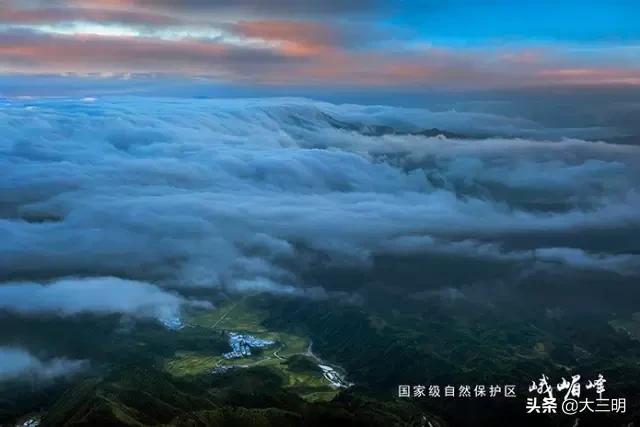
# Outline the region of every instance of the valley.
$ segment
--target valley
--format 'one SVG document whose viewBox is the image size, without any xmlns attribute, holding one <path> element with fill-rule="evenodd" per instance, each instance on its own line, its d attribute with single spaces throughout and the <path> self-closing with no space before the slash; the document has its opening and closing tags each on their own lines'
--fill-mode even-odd
<svg viewBox="0 0 640 427">
<path fill-rule="evenodd" d="M 267 367 L 276 371 L 284 380 L 285 387 L 309 401 L 328 401 L 334 398 L 340 388 L 347 388 L 353 385 L 346 378 L 346 374 L 343 369 L 323 360 L 312 351 L 312 340 L 301 332 L 296 333 L 267 329 L 262 323 L 269 315 L 251 304 L 250 295 L 225 302 L 213 310 L 203 312 L 197 311 L 185 314 L 185 329 L 196 327 L 209 329 L 213 335 L 223 335 L 228 337 L 233 350 L 219 355 L 212 355 L 205 352 L 178 352 L 172 357 L 165 359 L 163 366 L 168 373 L 178 377 L 223 373 L 233 370 L 258 366 Z M 237 343 L 240 339 L 244 342 L 254 343 L 247 355 L 242 353 Z M 297 358 L 298 364 L 290 363 L 293 357 Z M 301 358 L 307 363 L 299 363 Z"/>
</svg>

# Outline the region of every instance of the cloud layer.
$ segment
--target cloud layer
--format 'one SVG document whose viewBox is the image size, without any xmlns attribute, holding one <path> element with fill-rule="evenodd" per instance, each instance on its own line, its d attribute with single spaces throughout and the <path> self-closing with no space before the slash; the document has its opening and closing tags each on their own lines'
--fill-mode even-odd
<svg viewBox="0 0 640 427">
<path fill-rule="evenodd" d="M 321 296 L 334 284 L 309 276 L 318 264 L 369 267 L 380 257 L 417 254 L 428 259 L 454 258 L 452 273 L 470 261 L 506 266 L 495 273 L 501 280 L 516 281 L 535 273 L 573 275 L 596 271 L 612 283 L 637 277 L 640 197 L 640 150 L 636 146 L 615 145 L 558 136 L 590 133 L 589 129 L 546 129 L 531 121 L 486 114 L 446 112 L 376 106 L 336 105 L 299 99 L 210 100 L 113 98 L 106 100 L 9 100 L 0 112 L 0 169 L 5 172 L 0 180 L 0 281 L 0 305 L 15 312 L 56 311 L 64 315 L 83 311 L 158 314 L 175 310 L 184 300 L 158 288 L 208 287 L 246 292 L 265 291 Z M 68 277 L 104 276 L 101 279 L 59 280 Z"/>
</svg>

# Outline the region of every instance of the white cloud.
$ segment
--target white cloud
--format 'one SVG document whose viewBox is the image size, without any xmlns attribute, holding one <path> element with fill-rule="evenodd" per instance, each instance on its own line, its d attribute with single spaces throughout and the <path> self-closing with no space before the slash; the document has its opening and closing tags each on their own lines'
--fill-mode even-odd
<svg viewBox="0 0 640 427">
<path fill-rule="evenodd" d="M 160 319 L 175 317 L 179 315 L 181 305 L 190 304 L 202 305 L 202 303 L 188 301 L 177 295 L 150 284 L 111 277 L 100 277 L 96 278 L 67 278 L 44 284 L 29 282 L 11 282 L 0 284 L 0 309 L 21 314 L 54 314 L 69 316 L 84 313 L 110 314 L 117 313 L 140 317 L 148 317 Z"/>
<path fill-rule="evenodd" d="M 30 379 L 46 380 L 78 373 L 88 368 L 88 362 L 80 360 L 71 360 L 63 358 L 56 358 L 44 361 L 39 359 L 25 350 L 20 348 L 10 347 L 0 347 L 0 381 L 16 379 Z"/>
<path fill-rule="evenodd" d="M 424 253 L 430 253 L 442 255 L 451 255 L 460 257 L 499 262 L 511 262 L 528 263 L 534 268 L 540 268 L 565 267 L 582 270 L 613 272 L 625 276 L 640 275 L 640 255 L 624 254 L 620 255 L 601 253 L 590 253 L 581 249 L 562 247 L 543 247 L 530 250 L 505 250 L 499 244 L 472 240 L 450 241 L 436 239 L 430 236 L 417 235 L 415 236 L 403 236 L 381 243 L 380 251 L 397 254 Z"/>
<path fill-rule="evenodd" d="M 634 257 L 620 253 L 614 241 L 592 248 L 575 237 L 621 228 L 640 235 L 639 148 L 572 139 L 544 140 L 545 130 L 526 120 L 476 114 L 328 104 L 296 99 L 248 100 L 191 100 L 102 98 L 96 104 L 67 100 L 28 100 L 39 109 L 27 112 L 18 100 L 0 111 L 0 171 L 0 269 L 3 281 L 88 275 L 125 277 L 166 286 L 206 286 L 253 291 L 268 288 L 282 293 L 299 282 L 283 265 L 296 262 L 298 245 L 326 253 L 331 259 L 367 262 L 372 254 L 391 251 L 404 239 L 426 235 L 437 239 L 421 247 L 426 250 L 449 250 L 482 256 L 501 247 L 515 235 L 527 235 L 526 248 L 500 250 L 501 257 L 536 262 L 530 254 L 539 249 L 538 258 L 561 259 L 563 265 L 581 268 L 587 264 L 611 271 L 638 274 L 626 262 Z M 437 128 L 471 135 L 490 134 L 500 136 L 482 139 L 451 139 L 401 134 L 374 136 L 352 130 L 364 124 L 391 126 L 402 131 Z M 164 307 L 178 307 L 180 298 L 143 284 L 119 283 L 117 287 L 142 293 L 137 300 L 157 302 Z M 123 299 L 95 301 L 86 287 L 86 303 L 93 311 L 154 311 L 153 307 L 127 306 Z M 66 292 L 67 287 L 14 282 L 5 289 L 24 288 L 48 297 L 55 288 Z M 14 298 L 10 304 L 25 312 L 39 304 Z M 351 130 L 338 127 L 335 121 L 358 124 Z M 460 241 L 489 243 L 461 247 Z M 109 293 L 109 283 L 95 286 Z M 521 138 L 505 138 L 510 133 L 520 134 Z M 570 234 L 572 241 L 557 241 Z M 551 235 L 556 241 L 544 242 Z"/>
</svg>

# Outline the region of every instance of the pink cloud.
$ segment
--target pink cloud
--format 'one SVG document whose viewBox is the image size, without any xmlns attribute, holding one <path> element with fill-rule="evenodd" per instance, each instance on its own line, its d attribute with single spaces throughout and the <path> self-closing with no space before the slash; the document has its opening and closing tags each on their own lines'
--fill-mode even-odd
<svg viewBox="0 0 640 427">
<path fill-rule="evenodd" d="M 475 89 L 526 87 L 557 85 L 640 85 L 640 73 L 637 68 L 601 64 L 598 56 L 577 58 L 570 50 L 562 47 L 520 46 L 498 46 L 466 48 L 445 47 L 403 48 L 401 44 L 367 45 L 369 34 L 360 27 L 331 24 L 308 20 L 258 19 L 221 24 L 220 29 L 232 34 L 236 40 L 186 38 L 169 40 L 145 36 L 110 36 L 86 35 L 66 36 L 35 32 L 8 30 L 0 33 L 0 72 L 37 73 L 164 73 L 204 76 L 232 82 L 252 82 L 264 84 L 391 86 Z M 0 13 L 0 22 L 36 24 L 81 19 L 98 22 L 128 22 L 161 27 L 169 23 L 188 30 L 191 23 L 162 15 L 146 13 L 139 9 L 123 10 L 132 0 L 101 0 L 99 8 L 3 9 Z M 253 43 L 257 38 L 266 43 Z"/>
<path fill-rule="evenodd" d="M 546 69 L 540 70 L 537 74 L 540 78 L 551 83 L 557 84 L 584 85 L 640 85 L 640 69 L 601 68 L 557 68 L 555 69 Z"/>
</svg>

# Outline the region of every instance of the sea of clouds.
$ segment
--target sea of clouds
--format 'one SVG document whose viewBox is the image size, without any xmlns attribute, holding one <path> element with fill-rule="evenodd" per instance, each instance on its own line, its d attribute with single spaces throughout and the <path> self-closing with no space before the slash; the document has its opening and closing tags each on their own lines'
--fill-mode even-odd
<svg viewBox="0 0 640 427">
<path fill-rule="evenodd" d="M 289 98 L 223 100 L 140 98 L 8 99 L 0 101 L 0 310 L 23 315 L 45 314 L 112 313 L 158 318 L 175 314 L 183 304 L 199 304 L 180 295 L 187 288 L 212 288 L 235 292 L 265 292 L 322 297 L 331 292 L 331 283 L 307 283 L 300 271 L 309 254 L 321 254 L 325 263 L 368 268 L 376 257 L 413 255 L 454 257 L 462 267 L 469 260 L 515 265 L 520 272 L 597 272 L 625 278 L 640 277 L 640 256 L 634 248 L 640 233 L 640 147 L 587 140 L 591 130 L 601 136 L 603 129 L 547 129 L 527 119 L 476 113 L 441 112 L 380 106 L 339 105 Z M 450 135 L 424 135 L 419 132 L 437 128 Z"/>
</svg>

